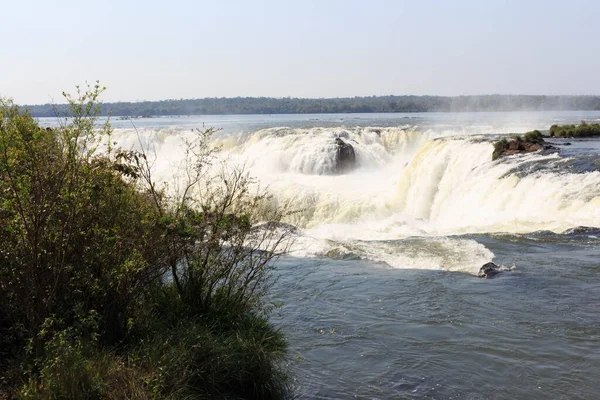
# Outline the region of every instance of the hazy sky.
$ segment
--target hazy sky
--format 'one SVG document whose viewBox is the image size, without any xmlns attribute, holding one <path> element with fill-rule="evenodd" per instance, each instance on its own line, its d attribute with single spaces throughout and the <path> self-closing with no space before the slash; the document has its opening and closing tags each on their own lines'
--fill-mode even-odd
<svg viewBox="0 0 600 400">
<path fill-rule="evenodd" d="M 63 102 L 60 93 L 86 81 L 99 80 L 109 88 L 103 97 L 105 101 L 125 101 L 224 96 L 326 97 L 398 94 L 600 94 L 600 0 L 543 1 L 451 0 L 445 1 L 411 0 L 320 1 L 200 0 L 105 0 L 93 1 L 71 0 L 6 0 L 2 5 L 0 60 L 0 95 L 12 97 L 19 103 Z"/>
</svg>

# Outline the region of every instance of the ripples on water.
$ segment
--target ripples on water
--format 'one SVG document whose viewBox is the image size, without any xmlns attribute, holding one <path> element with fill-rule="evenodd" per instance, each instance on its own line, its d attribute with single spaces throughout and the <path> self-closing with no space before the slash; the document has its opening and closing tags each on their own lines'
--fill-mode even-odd
<svg viewBox="0 0 600 400">
<path fill-rule="evenodd" d="M 578 243 L 548 244 L 515 237 L 510 239 L 476 236 L 500 258 L 518 264 L 518 269 L 491 280 L 481 280 L 467 274 L 435 271 L 389 269 L 369 262 L 312 260 L 288 258 L 279 262 L 274 298 L 285 300 L 285 305 L 274 314 L 274 321 L 280 325 L 290 339 L 293 370 L 299 398 L 330 398 L 533 399 L 594 399 L 600 392 L 600 318 L 597 310 L 600 303 L 600 251 L 597 245 L 587 246 Z"/>
</svg>

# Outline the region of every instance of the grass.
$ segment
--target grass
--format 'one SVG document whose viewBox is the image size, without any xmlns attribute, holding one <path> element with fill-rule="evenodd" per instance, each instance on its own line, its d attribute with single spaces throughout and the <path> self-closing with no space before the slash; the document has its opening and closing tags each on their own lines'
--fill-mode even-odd
<svg viewBox="0 0 600 400">
<path fill-rule="evenodd" d="M 155 299 L 147 320 L 134 332 L 129 344 L 116 348 L 102 347 L 92 340 L 84 340 L 68 331 L 62 331 L 46 343 L 46 354 L 38 363 L 39 372 L 24 380 L 14 392 L 16 399 L 122 399 L 179 399 L 183 398 L 206 399 L 224 398 L 233 399 L 283 399 L 289 394 L 289 377 L 285 371 L 287 344 L 283 334 L 270 324 L 266 316 L 247 311 L 242 313 L 217 312 L 191 319 L 182 304 L 173 304 L 170 297 L 160 296 Z M 173 307 L 167 316 L 163 314 L 169 307 Z"/>
<path fill-rule="evenodd" d="M 524 135 L 524 141 L 530 143 L 535 143 L 540 144 L 544 143 L 544 138 L 541 132 L 537 130 L 532 131 L 528 132 Z"/>
</svg>

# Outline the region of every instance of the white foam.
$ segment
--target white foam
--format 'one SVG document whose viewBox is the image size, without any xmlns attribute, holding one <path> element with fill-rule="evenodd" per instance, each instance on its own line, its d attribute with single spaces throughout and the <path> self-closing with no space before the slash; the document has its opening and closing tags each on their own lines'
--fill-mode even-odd
<svg viewBox="0 0 600 400">
<path fill-rule="evenodd" d="M 490 161 L 492 148 L 490 142 L 472 142 L 468 140 L 449 139 L 433 141 L 425 145 L 402 174 L 399 187 L 399 211 L 428 221 L 429 233 L 449 235 L 454 234 L 490 232 L 502 232 L 519 233 L 546 230 L 560 232 L 575 226 L 600 226 L 600 172 L 596 171 L 582 174 L 546 171 L 530 173 L 520 177 L 516 172 L 525 164 L 558 159 L 557 155 L 542 156 L 538 154 L 520 155 L 499 160 L 495 162 Z"/>
<path fill-rule="evenodd" d="M 479 267 L 493 258 L 493 254 L 482 245 L 472 240 L 439 237 L 471 233 L 501 232 L 520 233 L 541 230 L 560 232 L 576 226 L 600 226 L 600 171 L 581 174 L 551 171 L 517 174 L 528 163 L 552 161 L 557 155 L 542 156 L 535 154 L 505 158 L 496 162 L 490 161 L 493 148 L 490 140 L 470 135 L 481 133 L 481 129 L 433 132 L 404 126 L 396 128 L 315 128 L 310 129 L 268 128 L 245 137 L 225 138 L 218 142 L 222 149 L 220 157 L 230 163 L 249 166 L 251 174 L 281 202 L 291 202 L 298 211 L 286 221 L 305 229 L 294 245 L 295 256 L 323 255 L 334 247 L 399 268 L 431 268 L 476 273 Z M 155 151 L 157 156 L 154 168 L 158 181 L 176 182 L 184 151 L 184 141 L 193 138 L 194 132 L 180 130 L 140 131 L 141 142 Z M 353 145 L 357 156 L 358 168 L 349 174 L 334 175 L 336 136 Z M 138 137 L 132 130 L 117 130 L 113 137 L 122 148 L 140 148 Z"/>
</svg>

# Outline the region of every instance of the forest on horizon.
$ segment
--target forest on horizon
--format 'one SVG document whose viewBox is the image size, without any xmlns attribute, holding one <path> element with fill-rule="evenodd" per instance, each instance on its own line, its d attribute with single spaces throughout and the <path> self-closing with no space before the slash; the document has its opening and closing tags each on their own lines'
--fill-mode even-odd
<svg viewBox="0 0 600 400">
<path fill-rule="evenodd" d="M 600 96 L 495 95 L 459 96 L 452 97 L 444 96 L 380 96 L 312 99 L 306 98 L 288 98 L 250 97 L 186 99 L 173 99 L 157 101 L 123 102 L 105 103 L 101 105 L 101 115 L 132 117 L 140 116 L 187 115 L 267 114 L 312 114 L 335 113 L 382 113 L 415 112 L 524 111 L 589 110 L 600 110 Z M 45 104 L 43 105 L 24 105 L 34 117 L 51 117 L 64 114 L 67 106 L 63 104 Z"/>
</svg>

